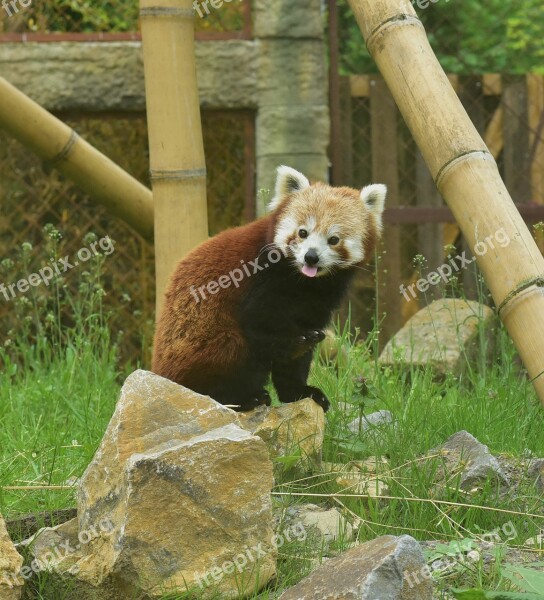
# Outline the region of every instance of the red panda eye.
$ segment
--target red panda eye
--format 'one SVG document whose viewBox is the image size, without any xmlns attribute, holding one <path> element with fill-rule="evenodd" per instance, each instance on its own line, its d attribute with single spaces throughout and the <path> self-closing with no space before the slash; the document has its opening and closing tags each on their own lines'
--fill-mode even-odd
<svg viewBox="0 0 544 600">
<path fill-rule="evenodd" d="M 300 238 L 304 238 L 303 239 L 308 237 L 308 233 L 307 230 L 303 229 L 300 229 L 298 233 Z"/>
<path fill-rule="evenodd" d="M 328 239 L 328 241 L 329 245 L 334 246 L 338 244 L 340 240 L 338 236 L 333 236 Z"/>
</svg>

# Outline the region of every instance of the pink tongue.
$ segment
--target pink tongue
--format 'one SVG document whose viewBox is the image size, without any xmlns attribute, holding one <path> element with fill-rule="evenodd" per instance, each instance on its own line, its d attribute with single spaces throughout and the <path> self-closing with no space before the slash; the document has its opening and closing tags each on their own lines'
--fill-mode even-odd
<svg viewBox="0 0 544 600">
<path fill-rule="evenodd" d="M 318 269 L 317 267 L 313 266 L 309 266 L 305 264 L 302 268 L 302 273 L 309 277 L 315 277 L 317 273 Z"/>
</svg>

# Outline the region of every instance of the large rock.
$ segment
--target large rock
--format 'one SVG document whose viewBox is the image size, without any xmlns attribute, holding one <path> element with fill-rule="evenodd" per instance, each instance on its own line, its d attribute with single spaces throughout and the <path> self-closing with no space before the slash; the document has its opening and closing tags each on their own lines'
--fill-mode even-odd
<svg viewBox="0 0 544 600">
<path fill-rule="evenodd" d="M 272 459 L 280 457 L 299 456 L 297 463 L 303 466 L 319 464 L 321 460 L 325 423 L 324 411 L 314 400 L 309 398 L 277 407 L 270 407 L 262 406 L 252 411 L 238 414 L 240 423 L 243 428 L 260 437 L 267 445 Z"/>
<path fill-rule="evenodd" d="M 24 579 L 21 575 L 21 568 L 23 564 L 23 559 L 16 550 L 7 532 L 4 520 L 0 514 L 0 600 L 20 600 L 24 583 Z"/>
<path fill-rule="evenodd" d="M 476 438 L 466 431 L 460 431 L 451 436 L 442 446 L 433 449 L 429 452 L 429 456 L 440 455 L 431 461 L 433 465 L 428 462 L 426 467 L 435 470 L 435 481 L 439 483 L 447 481 L 450 485 L 459 483 L 459 487 L 464 490 L 470 491 L 483 485 L 486 481 L 490 480 L 501 487 L 509 486 L 509 479 L 497 459 L 492 455 L 487 446 L 479 442 Z"/>
<path fill-rule="evenodd" d="M 390 339 L 379 358 L 379 363 L 384 366 L 431 366 L 437 375 L 442 376 L 448 373 L 459 374 L 463 369 L 467 356 L 474 354 L 480 320 L 487 328 L 495 317 L 492 309 L 477 302 L 458 299 L 442 299 L 434 302 L 419 311 L 405 324 L 403 328 Z"/>
<path fill-rule="evenodd" d="M 432 600 L 432 583 L 421 549 L 416 541 L 411 536 L 383 536 L 355 547 L 341 555 L 326 562 L 298 584 L 282 594 L 279 600 Z"/>
<path fill-rule="evenodd" d="M 127 380 L 101 445 L 82 478 L 78 506 L 78 526 L 68 523 L 46 533 L 49 539 L 33 545 L 36 559 L 42 560 L 49 551 L 48 569 L 60 576 L 75 578 L 74 598 L 135 598 L 142 592 L 155 599 L 171 590 L 216 588 L 225 599 L 238 597 L 240 588 L 252 594 L 275 574 L 276 549 L 274 545 L 270 494 L 273 483 L 272 466 L 266 446 L 262 440 L 239 427 L 237 414 L 214 401 L 148 372 L 136 371 Z M 54 558 L 50 547 L 60 545 L 55 536 L 70 540 L 71 553 Z"/>
</svg>

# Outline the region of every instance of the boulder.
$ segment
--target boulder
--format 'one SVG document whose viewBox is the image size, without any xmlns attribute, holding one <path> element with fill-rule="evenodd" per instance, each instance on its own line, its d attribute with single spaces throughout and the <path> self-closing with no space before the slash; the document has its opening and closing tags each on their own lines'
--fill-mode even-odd
<svg viewBox="0 0 544 600">
<path fill-rule="evenodd" d="M 281 595 L 279 600 L 378 600 L 432 600 L 432 585 L 430 572 L 425 562 L 422 551 L 417 542 L 411 536 L 383 536 L 353 548 L 335 558 L 328 560 L 307 577 Z"/>
<path fill-rule="evenodd" d="M 257 591 L 275 574 L 276 548 L 274 544 L 270 493 L 273 484 L 272 467 L 266 446 L 260 438 L 239 427 L 237 414 L 214 401 L 148 372 L 136 371 L 125 382 L 115 411 L 99 448 L 81 480 L 78 502 L 78 520 L 42 533 L 48 537 L 41 543 L 39 536 L 33 545 L 34 558 L 43 563 L 48 552 L 47 569 L 60 577 L 70 578 L 75 598 L 133 599 L 144 593 L 148 598 L 158 598 L 170 591 L 197 590 L 205 595 L 208 587 L 226 599 Z M 71 551 L 67 555 L 53 557 L 51 550 L 64 540 L 69 540 Z"/>
<path fill-rule="evenodd" d="M 23 563 L 23 559 L 16 550 L 7 532 L 4 520 L 0 514 L 0 600 L 18 600 L 21 598 L 24 582 L 21 571 Z"/>
<path fill-rule="evenodd" d="M 488 447 L 480 443 L 476 438 L 466 431 L 461 431 L 451 436 L 442 446 L 433 449 L 429 452 L 429 456 L 439 454 L 440 456 L 431 460 L 435 466 L 437 460 L 441 463 L 436 471 L 435 480 L 438 484 L 448 480 L 449 483 L 456 482 L 459 476 L 459 487 L 464 490 L 470 491 L 483 485 L 487 480 L 491 480 L 500 486 L 505 487 L 509 485 L 509 479 L 498 461 L 491 453 Z M 426 468 L 435 468 L 428 464 Z"/>
<path fill-rule="evenodd" d="M 389 340 L 379 358 L 379 362 L 382 366 L 421 367 L 428 366 L 432 367 L 437 376 L 441 377 L 448 373 L 459 374 L 466 363 L 466 357 L 474 354 L 480 321 L 487 329 L 493 321 L 495 315 L 492 309 L 477 302 L 458 299 L 442 299 L 433 302 L 419 311 Z"/>
<path fill-rule="evenodd" d="M 270 407 L 262 406 L 252 411 L 238 414 L 241 427 L 258 436 L 266 443 L 272 459 L 292 456 L 299 457 L 298 464 L 303 465 L 315 465 L 321 463 L 321 458 L 324 435 L 325 421 L 324 411 L 313 399 L 309 398 L 277 407 Z"/>
</svg>

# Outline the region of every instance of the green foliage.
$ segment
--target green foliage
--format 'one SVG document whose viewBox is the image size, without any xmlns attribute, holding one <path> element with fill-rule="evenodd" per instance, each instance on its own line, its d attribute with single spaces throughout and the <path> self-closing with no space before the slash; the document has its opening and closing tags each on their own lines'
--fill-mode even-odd
<svg viewBox="0 0 544 600">
<path fill-rule="evenodd" d="M 117 366 L 117 345 L 110 339 L 109 316 L 103 312 L 102 301 L 105 292 L 102 283 L 104 257 L 98 255 L 69 275 L 80 280 L 77 292 L 73 293 L 62 275 L 56 274 L 47 288 L 34 288 L 12 300 L 18 316 L 17 323 L 0 346 L 0 513 L 52 510 L 74 505 L 73 479 L 80 476 L 92 457 L 113 411 L 119 388 Z M 24 242 L 14 260 L 5 259 L 0 266 L 0 272 L 25 276 L 36 270 L 35 257 L 31 244 Z M 44 228 L 44 243 L 39 261 L 42 265 L 61 256 L 62 234 L 51 225 Z M 29 491 L 3 488 L 23 485 L 39 486 L 35 490 Z M 91 234 L 84 239 L 86 244 L 94 242 L 96 237 Z M 49 486 L 67 486 L 62 491 Z"/>
<path fill-rule="evenodd" d="M 484 2 L 473 0 L 436 0 L 423 9 L 414 3 L 415 10 L 426 29 L 429 40 L 443 68 L 448 72 L 462 74 L 497 72 L 517 74 L 529 72 L 544 72 L 544 4 L 539 0 L 488 0 Z M 338 0 L 339 7 L 341 67 L 344 73 L 359 73 L 376 72 L 376 68 L 368 53 L 347 0 Z"/>
<path fill-rule="evenodd" d="M 473 589 L 467 590 L 452 590 L 453 595 L 459 600 L 543 600 L 544 596 L 539 594 L 512 592 L 496 592 Z"/>
<path fill-rule="evenodd" d="M 105 0 L 98 2 L 92 2 L 88 0 L 55 0 L 51 2 L 34 3 L 28 13 L 30 30 L 58 32 L 71 31 L 84 32 L 106 32 L 110 31 L 121 32 L 133 31 L 137 30 L 139 6 L 137 0 L 124 0 L 117 2 Z"/>
<path fill-rule="evenodd" d="M 544 572 L 535 570 L 530 568 L 522 567 L 518 565 L 504 564 L 501 568 L 501 574 L 512 582 L 512 583 L 526 592 L 544 592 Z M 540 568 L 544 563 L 540 563 Z"/>
</svg>

